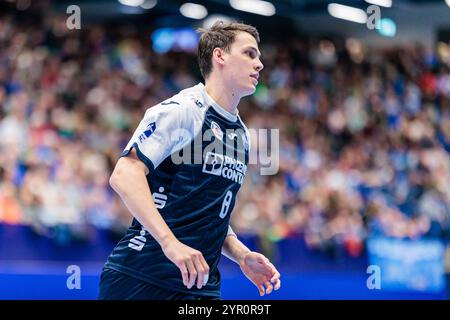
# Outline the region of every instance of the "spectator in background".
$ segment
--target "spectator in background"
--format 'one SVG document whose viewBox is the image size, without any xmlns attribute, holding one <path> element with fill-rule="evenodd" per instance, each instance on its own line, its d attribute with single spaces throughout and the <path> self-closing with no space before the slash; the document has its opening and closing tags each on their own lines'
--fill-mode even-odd
<svg viewBox="0 0 450 320">
<path fill-rule="evenodd" d="M 236 231 L 256 234 L 272 242 L 290 236 L 302 236 L 310 247 L 353 256 L 361 254 L 364 240 L 373 234 L 399 238 L 447 237 L 450 226 L 450 67 L 418 47 L 405 47 L 388 50 L 355 51 L 355 45 L 324 55 L 334 44 L 330 41 L 323 43 L 303 37 L 281 42 L 267 42 L 261 49 L 264 57 L 265 71 L 253 98 L 242 102 L 240 114 L 250 128 L 280 128 L 280 172 L 275 176 L 260 176 L 257 167 L 249 167 L 249 178 L 242 187 L 232 221 Z M 98 25 L 75 34 L 67 32 L 62 18 L 22 21 L 10 15 L 0 17 L 0 203 L 1 222 L 33 224 L 40 233 L 52 236 L 56 226 L 63 225 L 67 237 L 58 238 L 65 244 L 72 237 L 89 239 L 90 226 L 118 230 L 128 225 L 131 219 L 106 183 L 106 177 L 112 170 L 115 155 L 120 153 L 144 109 L 197 82 L 199 76 L 188 67 L 195 64 L 195 56 L 189 53 L 173 52 L 159 54 L 149 49 L 146 36 L 136 32 L 130 37 Z"/>
</svg>

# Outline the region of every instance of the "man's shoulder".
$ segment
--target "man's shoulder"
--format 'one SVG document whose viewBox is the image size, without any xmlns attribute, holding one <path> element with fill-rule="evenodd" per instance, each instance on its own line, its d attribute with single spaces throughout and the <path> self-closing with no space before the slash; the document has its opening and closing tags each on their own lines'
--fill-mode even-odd
<svg viewBox="0 0 450 320">
<path fill-rule="evenodd" d="M 148 108 L 147 111 L 155 107 L 159 110 L 172 111 L 179 114 L 184 114 L 187 116 L 200 115 L 206 111 L 206 104 L 204 101 L 204 97 L 202 93 L 202 88 L 201 83 L 192 87 L 188 88 L 182 90 L 176 94 L 162 101 L 156 105 Z"/>
<path fill-rule="evenodd" d="M 206 109 L 206 105 L 203 92 L 203 85 L 204 84 L 200 83 L 196 85 L 189 88 L 187 88 L 181 91 L 176 95 L 180 100 L 184 102 L 186 107 L 189 108 L 193 108 L 196 110 L 202 109 Z"/>
<path fill-rule="evenodd" d="M 204 103 L 201 84 L 182 90 L 176 94 L 147 109 L 144 117 L 148 119 L 159 118 L 170 122 L 177 123 L 177 125 L 195 132 L 200 127 L 204 120 L 207 107 L 206 103 Z"/>
</svg>

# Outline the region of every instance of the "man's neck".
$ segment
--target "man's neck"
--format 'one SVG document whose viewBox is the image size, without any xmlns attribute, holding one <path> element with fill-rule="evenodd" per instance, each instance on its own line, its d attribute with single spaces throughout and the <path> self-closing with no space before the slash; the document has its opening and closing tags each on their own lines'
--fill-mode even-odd
<svg viewBox="0 0 450 320">
<path fill-rule="evenodd" d="M 205 82 L 205 89 L 207 93 L 217 104 L 228 112 L 234 115 L 238 114 L 237 113 L 237 107 L 239 103 L 240 98 L 236 93 L 231 90 L 225 89 L 227 87 L 225 83 L 219 79 L 215 78 L 214 79 L 212 74 Z"/>
</svg>

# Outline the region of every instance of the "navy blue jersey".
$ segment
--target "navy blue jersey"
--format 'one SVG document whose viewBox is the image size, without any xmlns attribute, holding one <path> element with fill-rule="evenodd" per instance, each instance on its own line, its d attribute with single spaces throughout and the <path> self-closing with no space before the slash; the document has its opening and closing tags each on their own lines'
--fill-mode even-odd
<svg viewBox="0 0 450 320">
<path fill-rule="evenodd" d="M 195 286 L 188 290 L 183 284 L 180 270 L 163 253 L 160 246 L 136 219 L 110 255 L 105 266 L 158 286 L 192 294 L 220 297 L 220 275 L 217 267 L 221 254 L 221 249 L 228 231 L 230 216 L 234 206 L 237 194 L 246 173 L 249 158 L 250 140 L 248 131 L 238 115 L 233 115 L 217 105 L 205 91 L 204 85 L 200 84 L 185 90 L 153 107 L 149 108 L 121 156 L 126 156 L 134 147 L 140 160 L 144 162 L 149 169 L 147 180 L 155 203 L 161 215 L 179 241 L 191 247 L 201 251 L 210 268 L 208 283 L 200 289 Z"/>
</svg>

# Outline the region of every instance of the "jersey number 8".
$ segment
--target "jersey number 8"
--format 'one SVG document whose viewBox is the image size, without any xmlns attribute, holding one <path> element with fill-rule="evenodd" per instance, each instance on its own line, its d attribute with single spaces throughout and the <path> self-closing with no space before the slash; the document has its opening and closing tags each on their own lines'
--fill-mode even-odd
<svg viewBox="0 0 450 320">
<path fill-rule="evenodd" d="M 231 202 L 233 194 L 231 191 L 227 191 L 223 201 L 221 210 L 219 216 L 220 218 L 224 219 L 226 216 L 228 212 Z"/>
</svg>

